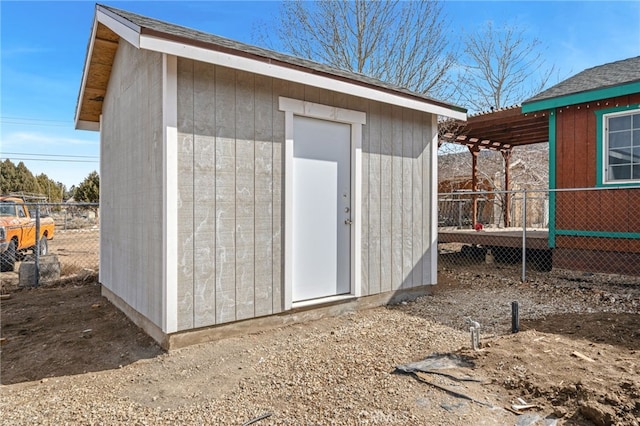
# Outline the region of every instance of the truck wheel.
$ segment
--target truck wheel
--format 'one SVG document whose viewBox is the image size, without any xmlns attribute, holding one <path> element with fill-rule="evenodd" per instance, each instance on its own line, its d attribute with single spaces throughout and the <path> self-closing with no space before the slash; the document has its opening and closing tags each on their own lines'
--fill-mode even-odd
<svg viewBox="0 0 640 426">
<path fill-rule="evenodd" d="M 40 241 L 39 248 L 39 254 L 40 256 L 44 256 L 48 254 L 48 241 L 46 237 L 47 236 L 43 236 Z"/>
<path fill-rule="evenodd" d="M 14 240 L 11 240 L 6 250 L 2 253 L 0 253 L 0 271 L 2 272 L 13 271 L 15 266 L 16 258 L 16 244 Z"/>
</svg>

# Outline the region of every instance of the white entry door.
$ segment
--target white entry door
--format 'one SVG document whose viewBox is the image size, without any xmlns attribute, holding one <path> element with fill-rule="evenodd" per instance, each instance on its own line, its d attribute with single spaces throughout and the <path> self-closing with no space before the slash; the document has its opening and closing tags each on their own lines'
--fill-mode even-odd
<svg viewBox="0 0 640 426">
<path fill-rule="evenodd" d="M 350 293 L 351 177 L 351 125 L 306 117 L 294 116 L 293 154 L 292 269 L 292 298 L 294 302 L 342 294 Z"/>
</svg>

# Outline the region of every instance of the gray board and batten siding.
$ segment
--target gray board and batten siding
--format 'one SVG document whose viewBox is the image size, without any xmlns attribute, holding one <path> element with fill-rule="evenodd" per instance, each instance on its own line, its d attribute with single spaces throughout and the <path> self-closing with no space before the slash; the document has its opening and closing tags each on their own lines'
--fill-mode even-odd
<svg viewBox="0 0 640 426">
<path fill-rule="evenodd" d="M 163 245 L 162 225 L 163 199 L 162 53 L 136 49 L 127 43 L 120 43 L 113 64 L 109 85 L 104 101 L 100 132 L 101 181 L 100 190 L 101 212 L 100 222 L 101 228 L 100 269 L 99 273 L 101 284 L 159 327 L 162 323 L 163 307 L 163 281 L 162 277 Z"/>
<path fill-rule="evenodd" d="M 362 192 L 361 295 L 365 296 L 415 287 L 434 283 L 431 250 L 436 237 L 431 235 L 432 187 L 432 144 L 435 136 L 434 115 L 278 79 L 178 57 L 178 331 L 281 313 L 284 308 L 283 288 L 284 168 L 285 112 L 279 110 L 279 98 L 283 97 L 364 112 L 368 121 L 363 127 L 362 154 Z"/>
</svg>

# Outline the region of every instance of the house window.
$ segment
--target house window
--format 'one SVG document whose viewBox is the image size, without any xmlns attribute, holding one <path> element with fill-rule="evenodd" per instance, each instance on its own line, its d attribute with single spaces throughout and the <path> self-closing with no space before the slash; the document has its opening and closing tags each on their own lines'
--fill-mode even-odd
<svg viewBox="0 0 640 426">
<path fill-rule="evenodd" d="M 621 183 L 640 182 L 640 110 L 635 110 L 603 115 L 605 150 L 604 154 L 605 166 L 605 183 Z"/>
</svg>

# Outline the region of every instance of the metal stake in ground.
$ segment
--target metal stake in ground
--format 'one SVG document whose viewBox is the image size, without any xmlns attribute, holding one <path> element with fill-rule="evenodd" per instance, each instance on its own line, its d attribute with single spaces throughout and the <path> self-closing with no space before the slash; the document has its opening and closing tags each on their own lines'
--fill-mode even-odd
<svg viewBox="0 0 640 426">
<path fill-rule="evenodd" d="M 518 301 L 513 301 L 511 305 L 512 311 L 512 333 L 517 333 L 519 330 L 519 305 Z"/>
</svg>

